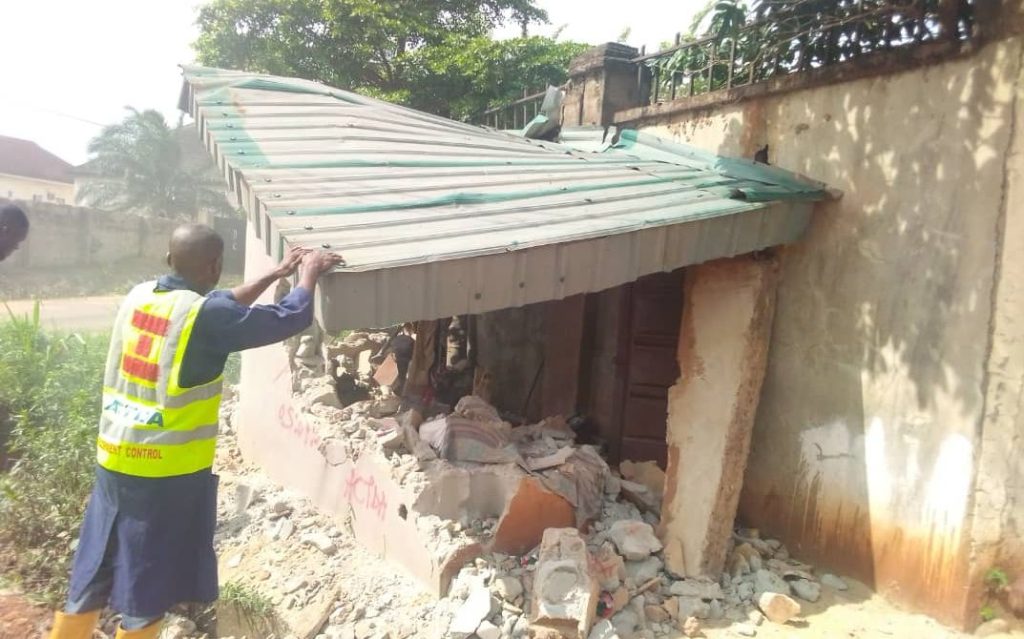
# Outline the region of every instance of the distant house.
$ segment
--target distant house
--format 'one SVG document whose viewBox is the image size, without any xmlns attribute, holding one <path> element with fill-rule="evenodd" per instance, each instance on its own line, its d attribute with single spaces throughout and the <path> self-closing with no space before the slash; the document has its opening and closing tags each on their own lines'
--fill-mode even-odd
<svg viewBox="0 0 1024 639">
<path fill-rule="evenodd" d="M 60 204 L 73 203 L 75 189 L 72 165 L 31 141 L 10 137 L 0 136 L 0 198 L 40 202 L 50 202 Z"/>
</svg>

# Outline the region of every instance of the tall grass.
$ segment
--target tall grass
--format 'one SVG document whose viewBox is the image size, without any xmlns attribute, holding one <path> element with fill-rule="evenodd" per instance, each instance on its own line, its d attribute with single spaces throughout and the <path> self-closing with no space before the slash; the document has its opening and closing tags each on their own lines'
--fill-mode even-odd
<svg viewBox="0 0 1024 639">
<path fill-rule="evenodd" d="M 53 604 L 64 596 L 69 566 L 94 472 L 95 445 L 107 336 L 85 336 L 47 332 L 40 327 L 38 305 L 31 317 L 15 317 L 7 311 L 8 319 L 0 324 L 0 433 L 8 432 L 6 472 L 0 473 L 0 550 L 6 571 L 30 592 Z"/>
</svg>

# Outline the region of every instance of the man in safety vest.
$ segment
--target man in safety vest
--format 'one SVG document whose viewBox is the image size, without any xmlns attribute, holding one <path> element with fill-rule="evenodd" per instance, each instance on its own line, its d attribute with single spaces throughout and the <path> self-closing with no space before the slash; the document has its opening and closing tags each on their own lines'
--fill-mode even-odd
<svg viewBox="0 0 1024 639">
<path fill-rule="evenodd" d="M 229 290 L 213 291 L 221 274 L 223 241 L 211 228 L 201 225 L 187 225 L 174 230 L 167 261 L 173 273 L 135 287 L 123 302 L 114 327 L 106 366 L 97 449 L 98 465 L 96 483 L 86 511 L 72 570 L 67 607 L 55 617 L 51 639 L 90 639 L 102 608 L 108 603 L 122 616 L 116 638 L 151 639 L 158 636 L 164 615 L 173 605 L 183 602 L 212 602 L 219 596 L 213 536 L 216 523 L 217 477 L 212 473 L 224 366 L 229 353 L 279 342 L 306 329 L 314 318 L 312 297 L 318 277 L 341 262 L 340 256 L 320 251 L 292 251 L 279 266 L 258 279 Z M 299 269 L 299 284 L 275 305 L 252 305 L 277 280 Z"/>
</svg>

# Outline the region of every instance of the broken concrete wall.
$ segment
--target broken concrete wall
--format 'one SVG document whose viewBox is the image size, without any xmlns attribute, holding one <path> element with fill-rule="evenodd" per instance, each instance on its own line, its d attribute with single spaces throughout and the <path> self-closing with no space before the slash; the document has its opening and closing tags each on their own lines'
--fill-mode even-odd
<svg viewBox="0 0 1024 639">
<path fill-rule="evenodd" d="M 424 530 L 431 522 L 419 517 L 413 507 L 420 495 L 417 489 L 402 484 L 389 460 L 380 456 L 368 455 L 352 458 L 341 446 L 337 452 L 325 438 L 310 405 L 293 394 L 293 350 L 282 343 L 244 352 L 241 377 L 239 443 L 245 458 L 260 465 L 273 480 L 310 498 L 322 511 L 348 523 L 357 539 L 373 551 L 402 565 L 434 593 L 441 593 L 465 557 L 447 543 L 435 544 L 434 531 Z M 266 270 L 271 263 L 250 227 L 247 245 L 246 274 L 251 277 Z M 467 543 L 464 551 L 470 555 L 479 551 Z M 271 302 L 273 293 L 268 291 L 260 301 Z M 449 555 L 438 556 L 439 549 L 451 551 Z"/>
<path fill-rule="evenodd" d="M 774 260 L 740 257 L 691 267 L 686 271 L 683 318 L 678 347 L 679 381 L 669 390 L 667 436 L 669 448 L 661 531 L 667 569 L 678 576 L 718 576 L 723 571 L 740 494 L 764 374 L 773 317 L 777 275 Z"/>
<path fill-rule="evenodd" d="M 781 252 L 781 281 L 770 356 L 741 504 L 742 521 L 782 537 L 790 547 L 825 566 L 858 576 L 898 600 L 955 623 L 973 618 L 969 566 L 975 481 L 980 462 L 987 485 L 1012 485 L 1022 470 L 1006 445 L 1021 442 L 1014 384 L 1020 384 L 1019 295 L 1012 281 L 1024 254 L 1005 243 L 1016 223 L 1021 155 L 1011 152 L 1010 141 L 1021 119 L 1017 107 L 1023 43 L 1015 37 L 987 45 L 973 55 L 906 72 L 771 95 L 640 122 L 641 129 L 723 154 L 747 156 L 767 143 L 772 164 L 809 175 L 845 192 L 841 200 L 820 205 L 805 240 Z M 1021 507 L 992 504 L 1001 531 L 979 540 L 973 556 L 1005 535 Z"/>
</svg>

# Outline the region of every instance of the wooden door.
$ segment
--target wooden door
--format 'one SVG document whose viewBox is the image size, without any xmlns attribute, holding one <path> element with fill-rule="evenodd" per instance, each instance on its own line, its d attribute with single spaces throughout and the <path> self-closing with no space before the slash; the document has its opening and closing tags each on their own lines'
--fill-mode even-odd
<svg viewBox="0 0 1024 639">
<path fill-rule="evenodd" d="M 624 299 L 623 316 L 625 320 L 621 325 L 619 353 L 621 425 L 620 459 L 637 461 L 656 460 L 664 470 L 667 458 L 666 430 L 668 390 L 678 379 L 677 347 L 683 304 L 683 273 L 681 269 L 675 272 L 649 275 L 633 283 Z"/>
</svg>

